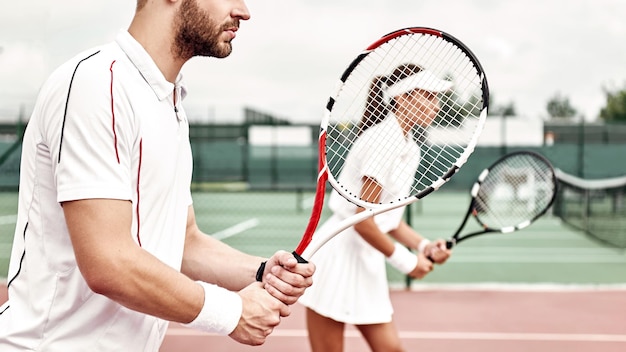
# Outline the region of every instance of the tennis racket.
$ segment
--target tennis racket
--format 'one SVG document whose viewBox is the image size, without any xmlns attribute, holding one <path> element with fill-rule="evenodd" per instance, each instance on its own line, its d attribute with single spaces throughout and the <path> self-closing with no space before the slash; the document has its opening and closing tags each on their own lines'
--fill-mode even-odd
<svg viewBox="0 0 626 352">
<path fill-rule="evenodd" d="M 425 197 L 445 184 L 467 160 L 473 151 L 486 119 L 489 95 L 487 79 L 477 58 L 462 42 L 447 33 L 429 28 L 412 27 L 394 31 L 375 41 L 355 58 L 345 70 L 328 100 L 320 128 L 318 145 L 319 149 L 317 187 L 311 216 L 301 241 L 293 253 L 299 261 L 304 262 L 333 237 L 347 228 L 375 215 L 407 205 Z M 359 173 L 350 161 L 350 155 L 362 150 L 367 140 L 371 152 L 364 156 L 371 165 L 382 165 L 389 160 L 398 160 L 400 152 L 413 162 L 397 164 L 387 174 L 391 177 L 401 178 L 402 187 L 383 187 L 376 202 L 370 202 L 363 195 L 362 178 L 355 179 L 350 176 Z M 349 216 L 331 231 L 315 232 L 323 209 L 327 181 L 344 199 L 366 210 Z M 392 118 L 400 121 L 399 116 L 407 116 L 410 109 L 417 121 L 403 137 L 406 142 L 398 144 L 398 133 L 387 133 L 389 129 L 376 127 L 395 123 Z M 438 103 L 435 107 L 424 104 L 407 104 L 425 97 L 432 99 L 435 93 Z M 407 124 L 401 124 L 402 133 L 407 132 Z M 380 87 L 378 94 L 371 94 L 374 87 Z"/>
<path fill-rule="evenodd" d="M 551 163 L 541 155 L 530 151 L 518 151 L 503 156 L 489 167 L 483 170 L 471 189 L 471 199 L 469 208 L 460 226 L 454 235 L 446 243 L 448 250 L 464 240 L 486 233 L 499 233 L 506 234 L 525 228 L 545 213 L 554 201 L 557 189 L 557 179 Z M 482 229 L 462 235 L 461 233 L 471 215 L 477 221 Z"/>
</svg>

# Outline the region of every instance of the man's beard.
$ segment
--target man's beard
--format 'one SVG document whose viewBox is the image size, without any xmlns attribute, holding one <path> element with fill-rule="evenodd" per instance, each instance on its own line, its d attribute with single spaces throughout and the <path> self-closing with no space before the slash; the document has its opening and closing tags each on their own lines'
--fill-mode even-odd
<svg viewBox="0 0 626 352">
<path fill-rule="evenodd" d="M 215 22 L 208 13 L 200 9 L 197 5 L 196 0 L 184 0 L 181 5 L 174 23 L 176 33 L 175 34 L 172 52 L 180 58 L 187 59 L 196 56 L 209 56 L 219 58 L 223 58 L 229 55 L 232 51 L 232 46 L 230 42 L 220 42 L 219 37 L 227 28 L 238 27 L 238 24 L 231 23 L 219 26 Z"/>
</svg>

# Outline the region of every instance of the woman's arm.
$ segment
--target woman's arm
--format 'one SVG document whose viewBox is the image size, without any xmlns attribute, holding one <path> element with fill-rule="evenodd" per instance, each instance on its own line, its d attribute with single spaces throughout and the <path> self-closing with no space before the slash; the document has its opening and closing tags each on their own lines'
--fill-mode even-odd
<svg viewBox="0 0 626 352">
<path fill-rule="evenodd" d="M 424 246 L 429 240 L 420 235 L 420 234 L 408 225 L 405 221 L 401 221 L 399 225 L 396 229 L 390 231 L 389 234 L 399 242 L 412 249 L 417 250 L 423 242 L 421 241 L 425 241 Z"/>
<path fill-rule="evenodd" d="M 445 263 L 451 254 L 451 250 L 446 248 L 446 241 L 443 239 L 438 239 L 431 242 L 430 240 L 422 236 L 418 233 L 405 222 L 401 221 L 400 225 L 389 233 L 393 237 L 399 242 L 410 248 L 423 254 L 434 263 L 441 264 Z"/>
<path fill-rule="evenodd" d="M 373 217 L 371 217 L 353 226 L 354 228 L 365 241 L 382 253 L 387 257 L 391 256 L 394 251 L 394 244 L 393 240 L 379 229 Z M 372 178 L 368 177 L 364 177 L 361 195 L 361 198 L 371 203 L 378 203 L 382 189 L 378 182 Z M 357 213 L 364 211 L 365 209 L 361 207 L 357 207 Z"/>
<path fill-rule="evenodd" d="M 371 217 L 353 226 L 354 228 L 365 241 L 385 255 L 391 264 L 404 273 L 416 278 L 422 278 L 432 270 L 432 263 L 428 260 L 420 253 L 416 256 L 401 245 L 396 243 L 385 233 L 383 233 L 377 225 L 373 217 Z M 363 182 L 361 197 L 371 203 L 377 203 L 383 188 L 373 179 L 368 177 L 364 177 Z M 357 213 L 365 210 L 359 207 Z"/>
</svg>

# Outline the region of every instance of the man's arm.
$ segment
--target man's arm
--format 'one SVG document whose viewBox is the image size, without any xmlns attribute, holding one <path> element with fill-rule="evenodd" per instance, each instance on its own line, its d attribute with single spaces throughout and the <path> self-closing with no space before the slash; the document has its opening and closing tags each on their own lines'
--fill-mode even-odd
<svg viewBox="0 0 626 352">
<path fill-rule="evenodd" d="M 62 204 L 77 262 L 81 273 L 92 290 L 113 300 L 131 309 L 171 321 L 187 323 L 194 319 L 203 306 L 204 298 L 203 288 L 188 277 L 178 272 L 138 246 L 132 239 L 130 231 L 132 220 L 132 205 L 130 201 L 105 199 L 91 199 L 66 202 Z"/>
<path fill-rule="evenodd" d="M 290 315 L 289 307 L 270 295 L 259 282 L 249 285 L 237 293 L 229 292 L 219 287 L 196 283 L 192 279 L 168 266 L 137 245 L 131 238 L 132 207 L 129 201 L 104 199 L 63 202 L 64 212 L 76 258 L 81 273 L 92 290 L 111 299 L 128 308 L 167 320 L 185 323 L 204 331 L 228 333 L 230 337 L 239 342 L 254 345 L 262 344 L 280 320 L 280 316 Z M 233 295 L 239 296 L 237 308 L 224 307 L 226 300 L 215 301 L 217 296 L 233 301 Z M 226 315 L 227 322 L 223 321 Z"/>
<path fill-rule="evenodd" d="M 298 264 L 293 255 L 284 251 L 278 251 L 272 257 L 268 259 L 243 253 L 204 233 L 197 226 L 194 209 L 191 205 L 188 212 L 187 229 L 183 262 L 181 271 L 192 279 L 213 283 L 231 290 L 239 290 L 255 281 L 257 270 L 262 262 L 267 261 L 263 276 L 263 282 L 268 292 L 286 304 L 294 304 L 303 293 L 305 289 L 311 285 L 314 268 L 314 264 Z"/>
<path fill-rule="evenodd" d="M 245 254 L 218 240 L 201 232 L 196 223 L 194 209 L 190 205 L 188 213 L 186 235 L 183 259 L 181 271 L 190 278 L 216 284 L 231 290 L 237 291 L 255 281 L 256 270 L 265 259 L 260 257 Z"/>
</svg>

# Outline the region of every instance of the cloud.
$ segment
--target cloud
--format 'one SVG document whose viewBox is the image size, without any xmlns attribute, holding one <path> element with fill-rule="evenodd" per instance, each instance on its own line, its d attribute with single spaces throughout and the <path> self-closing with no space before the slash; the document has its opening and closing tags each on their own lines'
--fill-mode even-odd
<svg viewBox="0 0 626 352">
<path fill-rule="evenodd" d="M 523 2 L 506 0 L 441 0 L 434 2 L 407 0 L 262 0 L 248 0 L 247 4 L 252 14 L 252 20 L 243 23 L 235 41 L 233 54 L 225 59 L 194 58 L 183 69 L 190 91 L 186 104 L 190 113 L 207 119 L 212 112 L 233 111 L 235 106 L 249 106 L 299 121 L 315 122 L 319 120 L 328 96 L 346 65 L 373 40 L 396 29 L 411 26 L 433 27 L 446 31 L 466 43 L 479 58 L 485 69 L 496 104 L 513 102 L 521 115 L 536 118 L 547 115 L 545 104 L 557 92 L 569 98 L 573 106 L 590 119 L 596 117 L 604 102 L 603 86 L 622 88 L 626 80 L 626 46 L 620 44 L 626 36 L 626 23 L 623 19 L 626 3 L 622 0 L 528 0 Z M 113 0 L 102 2 L 33 0 L 7 3 L 0 14 L 0 64 L 11 68 L 0 70 L 0 108 L 31 99 L 47 75 L 62 62 L 82 50 L 112 40 L 119 29 L 127 27 L 133 15 L 135 1 Z"/>
</svg>

